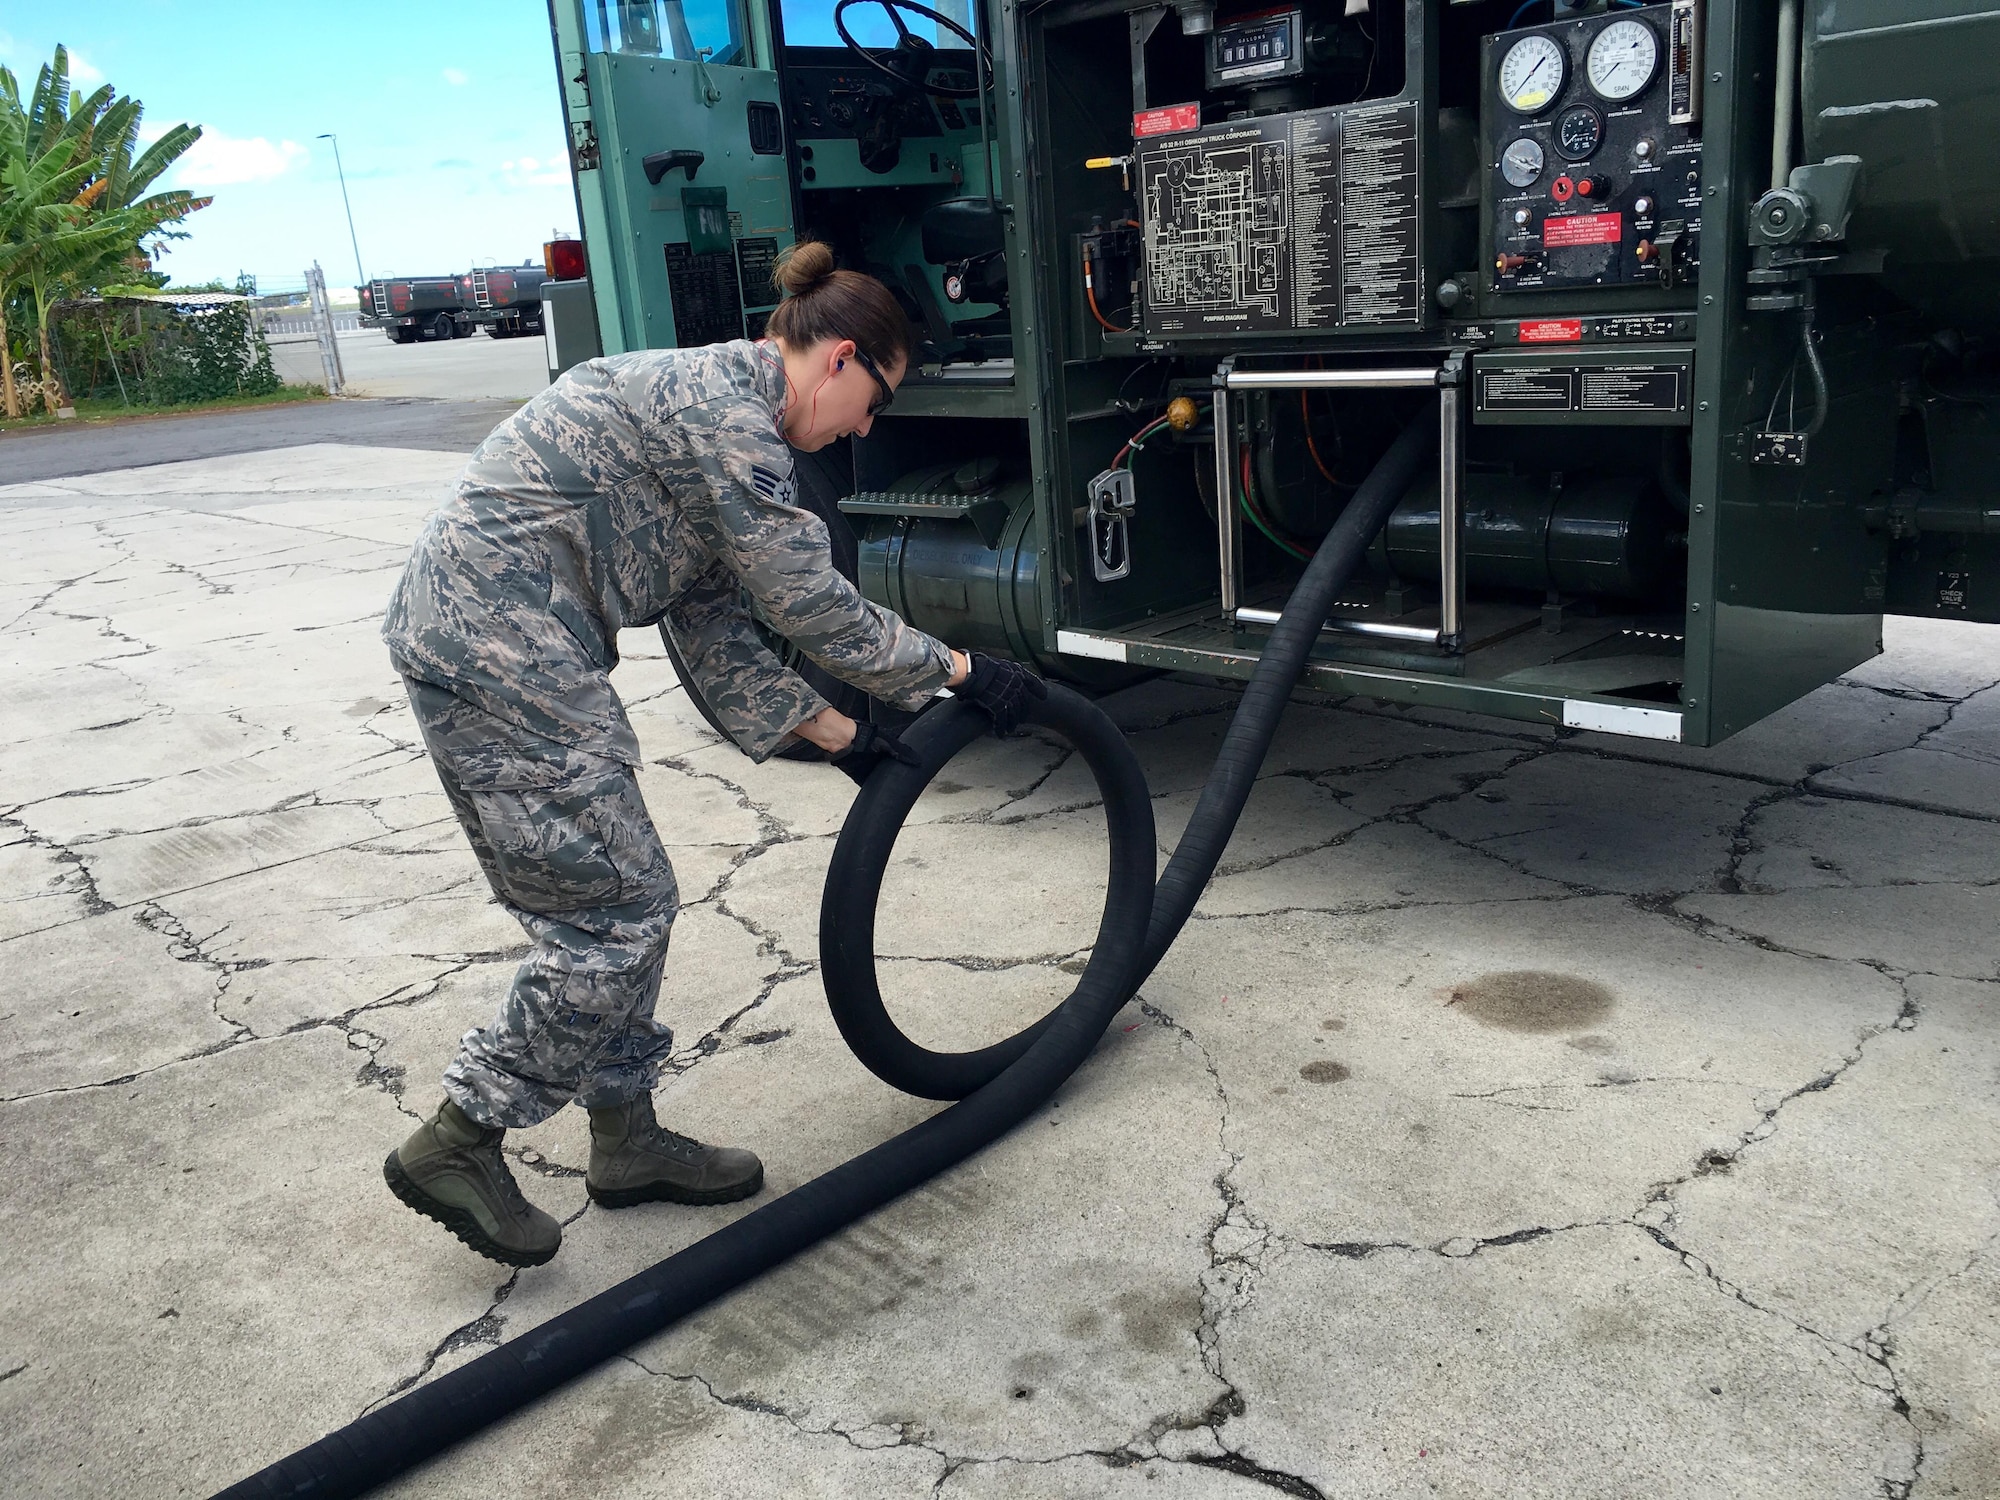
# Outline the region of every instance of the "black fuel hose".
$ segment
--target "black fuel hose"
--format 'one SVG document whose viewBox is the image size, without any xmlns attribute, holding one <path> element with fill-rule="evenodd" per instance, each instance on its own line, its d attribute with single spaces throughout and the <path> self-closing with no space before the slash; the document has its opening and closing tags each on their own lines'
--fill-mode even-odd
<svg viewBox="0 0 2000 1500">
<path fill-rule="evenodd" d="M 1087 1057 L 1110 1021 L 1159 961 L 1190 914 L 1231 835 L 1321 622 L 1436 441 L 1435 404 L 1408 426 L 1362 484 L 1307 568 L 1262 654 L 1188 828 L 1155 889 L 1156 852 L 1149 790 L 1123 735 L 1098 708 L 1058 684 L 1031 718 L 1069 740 L 1090 765 L 1104 798 L 1110 845 L 1106 900 L 1091 959 L 1071 996 L 1016 1037 L 974 1053 L 938 1055 L 911 1044 L 888 1017 L 876 985 L 872 947 L 874 905 L 886 863 L 908 810 L 938 770 L 986 728 L 979 711 L 955 702 L 925 715 L 902 736 L 920 753 L 920 767 L 884 763 L 857 797 L 830 863 L 822 914 L 822 953 L 829 1000 L 844 1037 L 876 1075 L 915 1094 L 960 1102 L 605 1291 L 221 1491 L 217 1500 L 358 1497 L 732 1291 L 974 1154 L 1037 1110 Z"/>
<path fill-rule="evenodd" d="M 1307 566 L 1263 648 L 1197 804 L 1155 890 L 1142 957 L 1124 1000 L 1148 978 L 1185 925 L 1236 827 L 1293 689 L 1333 605 L 1438 441 L 1438 405 L 1434 398 L 1408 423 L 1357 490 Z M 840 834 L 824 891 L 820 928 L 822 977 L 834 1017 L 850 1049 L 877 1077 L 908 1094 L 935 1099 L 962 1099 L 1027 1056 L 1045 1030 L 1079 1004 L 1074 995 L 1027 1029 L 977 1052 L 950 1054 L 922 1049 L 897 1027 L 882 1001 L 875 972 L 874 927 L 880 884 L 891 851 L 919 787 L 905 795 L 904 782 L 935 773 L 909 770 L 907 777 L 872 776 Z M 1108 1024 L 1116 1007 L 1097 1021 L 1093 1037 Z"/>
</svg>

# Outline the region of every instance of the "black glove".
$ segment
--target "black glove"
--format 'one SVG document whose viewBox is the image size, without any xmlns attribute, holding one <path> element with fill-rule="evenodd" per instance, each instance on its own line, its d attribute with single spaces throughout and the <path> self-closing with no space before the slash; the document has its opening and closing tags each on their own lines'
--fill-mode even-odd
<svg viewBox="0 0 2000 1500">
<path fill-rule="evenodd" d="M 853 738 L 847 747 L 830 755 L 830 763 L 858 785 L 863 785 L 876 766 L 884 759 L 892 759 L 914 768 L 922 763 L 917 752 L 891 733 L 867 721 L 857 721 Z"/>
<path fill-rule="evenodd" d="M 1010 735 L 1032 711 L 1035 704 L 1048 697 L 1046 684 L 1029 669 L 1011 660 L 992 658 L 980 653 L 970 653 L 970 670 L 965 681 L 951 691 L 965 698 L 988 715 L 998 736 Z"/>
</svg>

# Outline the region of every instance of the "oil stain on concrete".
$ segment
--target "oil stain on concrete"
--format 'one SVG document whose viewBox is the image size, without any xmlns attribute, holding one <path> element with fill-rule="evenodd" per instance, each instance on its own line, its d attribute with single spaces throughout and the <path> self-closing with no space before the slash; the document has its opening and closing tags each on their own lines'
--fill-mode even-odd
<svg viewBox="0 0 2000 1500">
<path fill-rule="evenodd" d="M 1492 972 L 1451 988 L 1446 1004 L 1486 1026 L 1521 1033 L 1550 1033 L 1585 1030 L 1605 1019 L 1614 1007 L 1614 996 L 1605 986 L 1572 974 L 1528 970 Z"/>
</svg>

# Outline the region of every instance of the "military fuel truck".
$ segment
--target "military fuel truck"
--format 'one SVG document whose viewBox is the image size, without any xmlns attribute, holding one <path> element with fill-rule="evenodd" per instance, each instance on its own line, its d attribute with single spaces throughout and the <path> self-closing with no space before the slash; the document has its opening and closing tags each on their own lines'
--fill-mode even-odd
<svg viewBox="0 0 2000 1500">
<path fill-rule="evenodd" d="M 541 262 L 530 261 L 516 267 L 477 267 L 459 278 L 460 303 L 472 325 L 481 326 L 494 338 L 510 338 L 525 335 L 540 335 L 543 331 L 541 287 L 549 277 Z"/>
<path fill-rule="evenodd" d="M 889 415 L 800 470 L 864 591 L 940 637 L 1090 682 L 1145 669 L 1245 678 L 1305 561 L 1395 433 L 1412 420 L 1440 421 L 1435 472 L 1409 490 L 1322 631 L 1306 680 L 1322 690 L 1703 745 L 1715 744 L 1880 651 L 1884 613 L 2000 620 L 2000 3 L 1971 0 L 1301 0 L 976 0 L 949 11 L 906 0 L 721 0 L 695 14 L 674 0 L 551 0 L 554 44 L 600 343 L 609 353 L 757 336 L 776 298 L 768 271 L 783 246 L 809 234 L 896 289 L 923 342 Z"/>
<path fill-rule="evenodd" d="M 356 288 L 360 301 L 361 326 L 381 328 L 393 343 L 451 339 L 468 335 L 473 327 L 465 309 L 458 276 L 379 278 Z"/>
</svg>

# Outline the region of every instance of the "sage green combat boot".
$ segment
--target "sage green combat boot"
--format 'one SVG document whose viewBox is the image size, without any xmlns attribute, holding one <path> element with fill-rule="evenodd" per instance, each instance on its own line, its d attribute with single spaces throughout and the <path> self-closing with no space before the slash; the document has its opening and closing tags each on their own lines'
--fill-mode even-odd
<svg viewBox="0 0 2000 1500">
<path fill-rule="evenodd" d="M 763 1182 L 763 1165 L 753 1153 L 742 1149 L 708 1146 L 657 1125 L 651 1094 L 643 1094 L 623 1105 L 589 1109 L 591 1146 L 585 1189 L 595 1202 L 607 1208 L 620 1208 L 654 1200 L 696 1205 L 718 1204 L 743 1199 L 759 1191 Z"/>
<path fill-rule="evenodd" d="M 558 1251 L 562 1238 L 560 1222 L 524 1199 L 500 1151 L 504 1129 L 481 1127 L 448 1098 L 384 1163 L 384 1175 L 391 1189 L 406 1205 L 444 1225 L 474 1250 L 491 1259 L 516 1267 L 546 1264 Z"/>
</svg>

